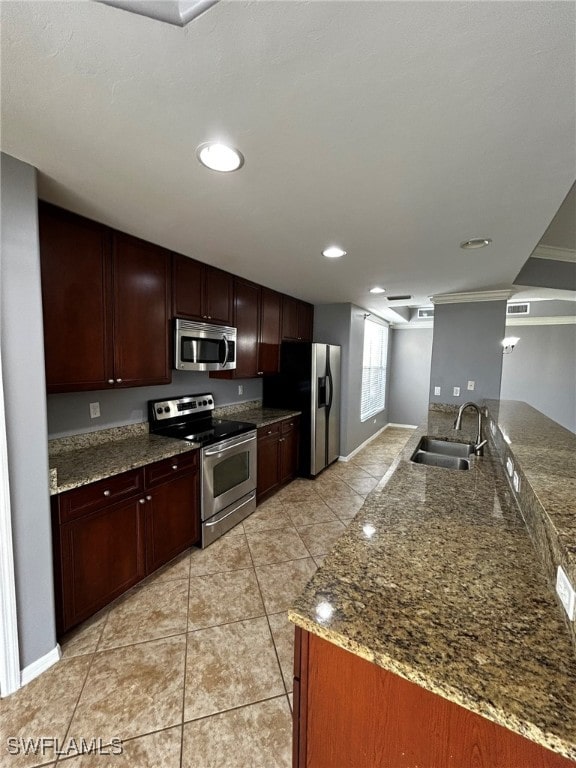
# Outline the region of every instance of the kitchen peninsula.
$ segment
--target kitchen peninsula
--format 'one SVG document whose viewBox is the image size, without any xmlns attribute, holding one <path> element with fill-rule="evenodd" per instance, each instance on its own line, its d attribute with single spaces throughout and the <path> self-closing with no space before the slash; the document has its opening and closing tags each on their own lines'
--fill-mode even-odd
<svg viewBox="0 0 576 768">
<path fill-rule="evenodd" d="M 452 431 L 453 414 L 430 410 L 428 423 L 419 429 L 328 556 L 290 612 L 290 619 L 296 624 L 294 765 L 406 768 L 472 768 L 549 768 L 573 765 L 576 757 L 576 658 L 565 618 L 519 511 L 493 443 L 484 457 L 473 457 L 469 472 L 418 465 L 409 460 L 424 433 L 464 441 L 475 434 L 475 419 L 466 416 L 462 432 Z M 540 471 L 565 430 L 546 419 L 549 425 L 532 451 L 540 451 Z M 524 408 L 522 425 L 529 429 L 526 419 L 545 418 Z M 564 486 L 566 510 L 574 502 L 570 484 Z M 506 432 L 507 444 L 514 451 L 514 432 Z M 562 491 L 559 482 L 555 498 L 558 504 Z"/>
</svg>

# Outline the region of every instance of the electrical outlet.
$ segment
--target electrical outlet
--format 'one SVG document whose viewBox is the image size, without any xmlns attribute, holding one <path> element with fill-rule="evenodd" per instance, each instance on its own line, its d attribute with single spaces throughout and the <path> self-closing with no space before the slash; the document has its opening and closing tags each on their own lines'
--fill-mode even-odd
<svg viewBox="0 0 576 768">
<path fill-rule="evenodd" d="M 453 390 L 453 396 L 457 397 L 460 396 L 460 387 L 454 387 Z"/>
<path fill-rule="evenodd" d="M 475 388 L 475 381 L 473 380 L 469 380 L 467 383 L 467 388 L 468 390 L 473 391 Z"/>
<path fill-rule="evenodd" d="M 243 385 L 239 384 L 238 387 L 238 395 L 243 395 Z"/>
<path fill-rule="evenodd" d="M 506 461 L 506 469 L 509 476 L 510 477 L 512 477 L 514 470 L 514 466 L 513 462 L 509 456 Z"/>
<path fill-rule="evenodd" d="M 441 387 L 439 386 L 435 386 L 434 389 L 434 394 L 435 396 L 439 396 L 441 393 Z"/>
<path fill-rule="evenodd" d="M 516 471 L 514 471 L 513 474 L 513 487 L 516 493 L 519 493 L 520 491 L 521 484 L 520 477 Z"/>
<path fill-rule="evenodd" d="M 90 417 L 92 418 L 96 418 L 100 417 L 100 406 L 99 402 L 93 402 L 95 403 L 90 403 L 89 407 L 90 411 Z"/>
<path fill-rule="evenodd" d="M 495 422 L 491 420 L 490 423 L 490 430 L 493 436 L 494 435 L 496 434 L 496 427 Z"/>
<path fill-rule="evenodd" d="M 576 607 L 576 592 L 572 586 L 566 574 L 560 565 L 557 567 L 556 591 L 568 616 L 570 621 L 573 621 L 575 617 Z"/>
</svg>

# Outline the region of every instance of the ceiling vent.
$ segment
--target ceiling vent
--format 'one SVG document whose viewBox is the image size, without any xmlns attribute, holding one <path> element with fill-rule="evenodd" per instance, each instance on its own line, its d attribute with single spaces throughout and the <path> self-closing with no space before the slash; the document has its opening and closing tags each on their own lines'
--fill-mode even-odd
<svg viewBox="0 0 576 768">
<path fill-rule="evenodd" d="M 434 307 L 429 307 L 427 308 L 418 308 L 417 313 L 417 319 L 430 319 L 434 317 Z"/>
<path fill-rule="evenodd" d="M 391 296 L 387 297 L 389 301 L 393 301 L 408 300 L 412 299 L 412 295 L 399 295 L 395 296 Z"/>
<path fill-rule="evenodd" d="M 507 315 L 526 315 L 530 314 L 530 305 L 529 301 L 524 303 L 507 304 Z"/>
</svg>

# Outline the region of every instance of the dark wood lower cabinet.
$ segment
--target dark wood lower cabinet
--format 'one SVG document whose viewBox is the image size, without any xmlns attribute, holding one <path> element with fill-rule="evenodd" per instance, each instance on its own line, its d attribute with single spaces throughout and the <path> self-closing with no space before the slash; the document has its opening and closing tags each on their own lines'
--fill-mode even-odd
<svg viewBox="0 0 576 768">
<path fill-rule="evenodd" d="M 198 466 L 198 452 L 190 452 L 134 470 L 55 496 L 52 503 L 55 584 L 58 634 L 62 634 L 99 610 L 149 574 L 198 541 L 200 532 Z"/>
<path fill-rule="evenodd" d="M 298 463 L 299 425 L 299 417 L 284 420 L 258 429 L 257 476 L 257 499 L 259 503 L 274 494 L 278 489 L 296 476 Z"/>
<path fill-rule="evenodd" d="M 573 762 L 460 706 L 299 628 L 296 627 L 293 729 L 293 768 L 445 768 L 575 768 Z"/>
</svg>

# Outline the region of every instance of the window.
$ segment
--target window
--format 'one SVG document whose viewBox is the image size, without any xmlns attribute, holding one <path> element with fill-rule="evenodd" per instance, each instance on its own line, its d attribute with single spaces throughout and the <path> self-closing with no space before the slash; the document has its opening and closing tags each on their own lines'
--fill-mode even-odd
<svg viewBox="0 0 576 768">
<path fill-rule="evenodd" d="M 386 372 L 388 333 L 388 327 L 381 323 L 366 318 L 364 326 L 364 337 L 361 394 L 361 421 L 365 421 L 385 409 Z"/>
</svg>

